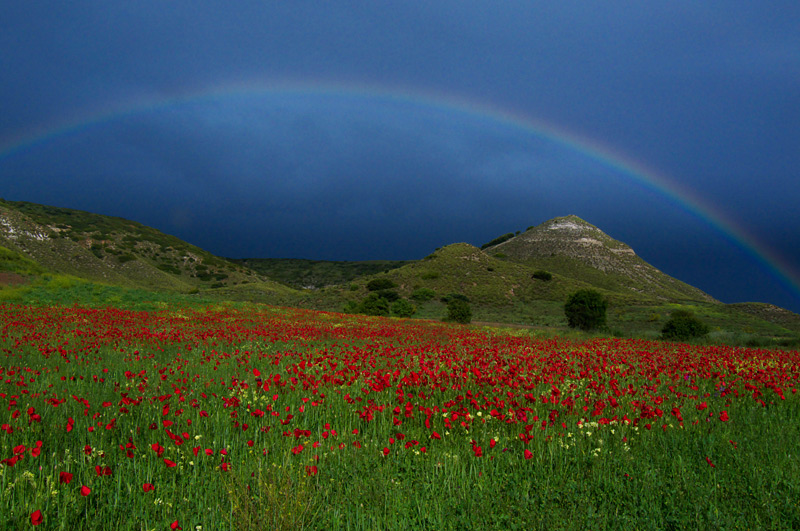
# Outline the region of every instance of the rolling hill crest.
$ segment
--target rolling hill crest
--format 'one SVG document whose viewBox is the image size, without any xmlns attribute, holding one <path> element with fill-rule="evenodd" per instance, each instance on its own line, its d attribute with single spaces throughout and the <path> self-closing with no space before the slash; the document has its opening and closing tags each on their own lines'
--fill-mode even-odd
<svg viewBox="0 0 800 531">
<path fill-rule="evenodd" d="M 202 289 L 216 289 L 251 283 L 261 283 L 265 280 L 248 268 L 234 264 L 177 238 L 133 221 L 76 210 L 29 203 L 0 200 L 0 245 L 4 250 L 0 268 L 20 276 L 35 276 L 46 272 L 69 275 L 95 282 L 131 287 L 182 292 L 191 292 Z"/>
<path fill-rule="evenodd" d="M 667 275 L 640 258 L 629 245 L 614 239 L 595 226 L 573 215 L 549 220 L 524 232 L 484 248 L 485 252 L 492 256 L 538 269 L 548 270 L 563 276 L 583 281 L 607 290 L 624 294 L 634 294 L 664 300 L 686 300 L 716 302 L 714 298 L 700 290 Z"/>
</svg>

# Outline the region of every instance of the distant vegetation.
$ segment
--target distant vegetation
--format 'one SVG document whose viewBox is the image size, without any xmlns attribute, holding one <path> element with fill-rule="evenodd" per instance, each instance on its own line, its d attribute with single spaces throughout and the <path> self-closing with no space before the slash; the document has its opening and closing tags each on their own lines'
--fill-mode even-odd
<svg viewBox="0 0 800 531">
<path fill-rule="evenodd" d="M 606 313 L 608 305 L 608 301 L 596 290 L 587 289 L 581 290 L 571 295 L 566 302 L 564 309 L 569 326 L 573 328 L 579 328 L 583 330 L 595 330 L 600 329 L 606 326 Z"/>
<path fill-rule="evenodd" d="M 513 239 L 513 232 L 496 239 L 483 247 L 506 241 L 501 258 L 464 242 L 440 247 L 422 260 L 349 262 L 285 259 L 256 259 L 226 260 L 160 231 L 129 220 L 56 207 L 0 200 L 0 300 L 23 303 L 108 305 L 145 310 L 164 303 L 201 304 L 205 301 L 242 301 L 303 308 L 428 319 L 462 319 L 447 306 L 459 298 L 468 304 L 471 322 L 502 323 L 531 329 L 530 333 L 577 336 L 602 333 L 649 339 L 689 340 L 693 342 L 792 348 L 800 346 L 800 315 L 771 305 L 756 303 L 722 304 L 695 288 L 663 274 L 636 256 L 632 249 L 573 215 L 529 227 L 526 239 Z M 564 301 L 581 290 L 593 290 L 607 302 L 604 324 L 593 324 L 588 332 L 566 313 Z M 695 320 L 679 317 L 685 309 Z M 587 238 L 596 244 L 585 245 Z"/>
<path fill-rule="evenodd" d="M 231 259 L 232 262 L 251 269 L 263 276 L 297 289 L 319 289 L 329 286 L 349 284 L 356 279 L 381 273 L 416 262 L 414 261 L 386 261 L 382 260 L 366 261 L 333 261 L 298 259 L 249 258 L 245 259 Z"/>
<path fill-rule="evenodd" d="M 469 302 L 463 298 L 459 297 L 450 297 L 447 302 L 447 312 L 446 321 L 454 322 L 464 324 L 470 323 L 472 319 L 472 311 Z"/>
<path fill-rule="evenodd" d="M 386 290 L 394 288 L 398 285 L 390 279 L 385 277 L 381 277 L 372 280 L 368 282 L 366 287 L 370 291 L 377 291 Z"/>
<path fill-rule="evenodd" d="M 411 293 L 410 298 L 414 300 L 422 303 L 431 300 L 436 296 L 435 291 L 429 288 L 418 288 Z"/>
<path fill-rule="evenodd" d="M 497 245 L 506 241 L 514 237 L 516 235 L 513 233 L 507 233 L 492 240 L 484 244 L 479 248 L 482 250 Z"/>
<path fill-rule="evenodd" d="M 666 340 L 673 341 L 685 341 L 701 337 L 707 335 L 710 331 L 708 326 L 694 315 L 691 311 L 685 310 L 675 310 L 665 324 L 661 333 L 661 337 Z"/>
<path fill-rule="evenodd" d="M 552 275 L 550 272 L 543 270 L 537 270 L 532 274 L 532 278 L 545 281 L 549 281 L 552 280 Z"/>
</svg>

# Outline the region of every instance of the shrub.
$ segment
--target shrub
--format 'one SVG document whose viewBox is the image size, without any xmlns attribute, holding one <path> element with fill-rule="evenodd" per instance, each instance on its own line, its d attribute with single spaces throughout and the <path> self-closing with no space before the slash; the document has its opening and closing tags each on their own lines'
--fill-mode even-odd
<svg viewBox="0 0 800 531">
<path fill-rule="evenodd" d="M 425 302 L 430 300 L 434 298 L 435 294 L 434 290 L 427 288 L 419 288 L 414 291 L 410 296 L 410 298 L 418 302 Z"/>
<path fill-rule="evenodd" d="M 440 274 L 438 271 L 425 271 L 420 274 L 420 278 L 424 280 L 433 280 L 439 278 Z"/>
<path fill-rule="evenodd" d="M 472 314 L 470 305 L 467 301 L 460 298 L 450 298 L 447 304 L 447 315 L 445 320 L 465 324 L 471 323 Z"/>
<path fill-rule="evenodd" d="M 685 310 L 675 310 L 672 314 L 662 329 L 661 334 L 662 339 L 677 341 L 683 341 L 703 336 L 709 333 L 709 327 L 694 315 L 691 311 Z"/>
<path fill-rule="evenodd" d="M 376 293 L 370 293 L 358 306 L 358 313 L 375 316 L 389 316 L 390 306 L 387 300 Z"/>
<path fill-rule="evenodd" d="M 397 286 L 390 278 L 382 277 L 384 278 L 377 278 L 370 281 L 367 285 L 367 289 L 370 291 L 375 291 L 391 289 Z"/>
<path fill-rule="evenodd" d="M 541 280 L 545 281 L 549 281 L 552 280 L 552 275 L 550 272 L 543 270 L 537 270 L 532 274 L 532 278 Z"/>
<path fill-rule="evenodd" d="M 591 330 L 601 328 L 606 325 L 606 312 L 608 303 L 600 293 L 591 289 L 584 289 L 576 292 L 568 297 L 564 310 L 570 327 L 585 330 Z"/>
<path fill-rule="evenodd" d="M 400 299 L 400 295 L 396 291 L 392 290 L 381 290 L 376 292 L 379 296 L 385 299 L 390 303 L 394 302 Z"/>
<path fill-rule="evenodd" d="M 405 299 L 400 299 L 393 302 L 390 308 L 392 315 L 399 317 L 410 317 L 416 312 L 416 308 L 410 302 Z"/>
<path fill-rule="evenodd" d="M 488 242 L 482 245 L 481 248 L 482 250 L 492 246 L 498 245 L 514 237 L 516 235 L 513 233 L 507 233 Z"/>
<path fill-rule="evenodd" d="M 469 303 L 470 299 L 465 295 L 458 293 L 451 293 L 447 295 L 440 298 L 441 302 L 448 303 L 453 300 L 460 300 Z"/>
</svg>

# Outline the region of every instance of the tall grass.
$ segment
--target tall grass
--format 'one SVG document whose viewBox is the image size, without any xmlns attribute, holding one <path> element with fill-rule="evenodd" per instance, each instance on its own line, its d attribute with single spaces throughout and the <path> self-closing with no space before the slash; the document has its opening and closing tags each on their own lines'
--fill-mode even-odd
<svg viewBox="0 0 800 531">
<path fill-rule="evenodd" d="M 4 305 L 0 357 L 0 459 L 24 458 L 0 468 L 0 529 L 28 529 L 32 512 L 43 511 L 42 529 L 169 529 L 174 522 L 184 529 L 720 529 L 787 529 L 800 527 L 800 399 L 794 391 L 800 370 L 798 353 L 709 349 L 607 340 L 530 339 L 449 326 L 275 309 L 212 307 L 199 311 L 183 307 L 148 313 L 86 308 L 32 308 Z M 595 390 L 613 379 L 638 391 L 619 396 L 619 418 L 602 425 L 600 417 L 578 407 L 572 413 L 539 397 L 550 397 L 553 386 L 594 400 L 614 394 Z M 516 378 L 517 387 L 476 377 L 471 368 L 498 352 L 496 371 L 541 359 L 540 379 Z M 743 384 L 765 374 L 790 375 L 780 386 L 785 399 L 760 384 L 765 406 L 752 399 Z M 399 385 L 400 378 L 424 367 L 447 375 L 448 386 Z M 621 420 L 623 411 L 633 418 L 639 402 L 654 405 L 663 396 L 664 415 L 634 423 Z M 530 407 L 525 421 L 516 421 L 506 407 L 486 405 L 484 396 L 494 400 L 520 400 Z M 666 369 L 677 360 L 696 360 L 685 379 L 671 380 Z M 569 358 L 580 368 L 564 380 L 544 378 Z M 683 423 L 669 413 L 673 401 L 680 401 Z M 608 355 L 613 372 L 594 371 Z M 740 392 L 726 395 L 719 376 Z M 471 415 L 464 425 L 450 416 L 455 412 Z M 427 425 L 421 408 L 436 408 Z M 556 422 L 544 422 L 554 409 L 562 412 Z M 60 482 L 61 471 L 73 474 L 70 484 Z M 642 370 L 624 370 L 625 357 Z"/>
</svg>

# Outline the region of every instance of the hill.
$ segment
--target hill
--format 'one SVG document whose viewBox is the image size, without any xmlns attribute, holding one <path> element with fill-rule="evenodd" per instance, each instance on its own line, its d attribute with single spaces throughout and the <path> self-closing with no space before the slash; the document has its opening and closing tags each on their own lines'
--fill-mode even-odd
<svg viewBox="0 0 800 531">
<path fill-rule="evenodd" d="M 599 229 L 575 216 L 554 219 L 519 234 L 502 236 L 481 249 L 466 243 L 448 245 L 417 261 L 334 262 L 305 260 L 253 259 L 227 260 L 155 229 L 130 220 L 75 210 L 0 199 L 0 299 L 49 303 L 130 304 L 144 309 L 175 301 L 245 301 L 337 311 L 354 309 L 371 294 L 369 282 L 380 277 L 393 285 L 386 296 L 407 299 L 417 307 L 416 317 L 439 319 L 445 315 L 445 301 L 457 294 L 470 300 L 475 321 L 565 329 L 563 306 L 566 296 L 581 288 L 599 289 L 610 302 L 608 322 L 612 330 L 628 336 L 655 338 L 673 310 L 690 309 L 712 327 L 711 341 L 769 346 L 795 344 L 800 330 L 800 316 L 770 305 L 751 303 L 724 305 L 701 291 L 664 274 L 638 257 L 630 247 L 608 236 Z"/>
<path fill-rule="evenodd" d="M 717 302 L 714 298 L 698 289 L 667 275 L 643 260 L 627 245 L 610 237 L 598 228 L 576 216 L 570 215 L 549 220 L 520 234 L 485 248 L 485 252 L 495 257 L 525 265 L 531 268 L 555 272 L 564 277 L 582 281 L 611 292 L 634 299 L 654 299 L 664 301 L 688 301 Z"/>
<path fill-rule="evenodd" d="M 76 210 L 29 203 L 0 200 L 0 269 L 16 275 L 17 280 L 32 279 L 47 273 L 67 275 L 99 283 L 150 290 L 163 290 L 182 293 L 210 292 L 217 289 L 257 283 L 279 292 L 289 289 L 263 278 L 248 268 L 230 262 L 175 237 L 133 221 Z"/>
</svg>

